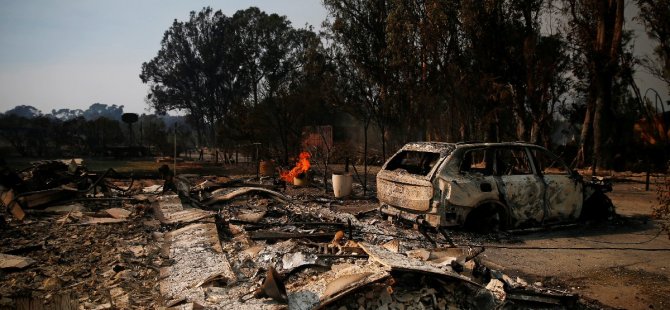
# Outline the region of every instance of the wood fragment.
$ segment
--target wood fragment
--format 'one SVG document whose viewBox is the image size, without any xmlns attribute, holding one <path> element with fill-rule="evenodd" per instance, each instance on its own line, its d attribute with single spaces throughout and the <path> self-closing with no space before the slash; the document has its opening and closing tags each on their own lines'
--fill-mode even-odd
<svg viewBox="0 0 670 310">
<path fill-rule="evenodd" d="M 346 289 L 350 288 L 355 286 L 364 280 L 370 275 L 375 274 L 371 272 L 365 272 L 363 273 L 354 274 L 346 275 L 342 276 L 334 280 L 327 285 L 323 293 L 323 298 L 327 298 Z"/>
<path fill-rule="evenodd" d="M 126 222 L 126 219 L 107 218 L 87 217 L 79 223 L 79 225 L 83 225 L 104 224 L 108 224 L 121 223 Z"/>
<path fill-rule="evenodd" d="M 1 254 L 0 252 L 0 269 L 23 269 L 35 263 L 36 261 L 28 257 L 16 256 L 17 255 Z"/>
<path fill-rule="evenodd" d="M 124 219 L 129 217 L 131 213 L 132 212 L 121 208 L 110 208 L 110 209 L 102 210 L 109 215 L 113 218 L 118 219 Z"/>
<path fill-rule="evenodd" d="M 15 201 L 15 196 L 14 192 L 11 188 L 10 190 L 3 192 L 0 198 L 4 206 L 8 208 L 10 212 L 16 219 L 21 220 L 25 217 L 25 213 L 17 201 Z"/>
<path fill-rule="evenodd" d="M 166 195 L 158 198 L 157 201 L 153 203 L 152 207 L 154 215 L 162 224 L 184 223 L 188 223 L 202 220 L 211 217 L 216 214 L 214 212 L 193 208 L 184 208 L 178 195 Z"/>
<path fill-rule="evenodd" d="M 57 227 L 60 228 L 67 223 L 72 212 L 73 211 L 70 211 L 63 217 L 57 220 L 58 224 L 59 223 L 61 224 Z"/>
<path fill-rule="evenodd" d="M 204 204 L 207 205 L 212 205 L 218 203 L 225 202 L 239 196 L 253 193 L 268 194 L 281 202 L 286 203 L 291 200 L 286 196 L 281 193 L 271 190 L 259 187 L 241 187 L 231 191 L 227 189 L 222 189 L 213 191 L 212 194 L 213 197 Z"/>
<path fill-rule="evenodd" d="M 240 220 L 251 223 L 258 223 L 266 214 L 267 213 L 263 211 L 261 212 L 254 212 L 241 214 L 236 217 Z"/>
</svg>

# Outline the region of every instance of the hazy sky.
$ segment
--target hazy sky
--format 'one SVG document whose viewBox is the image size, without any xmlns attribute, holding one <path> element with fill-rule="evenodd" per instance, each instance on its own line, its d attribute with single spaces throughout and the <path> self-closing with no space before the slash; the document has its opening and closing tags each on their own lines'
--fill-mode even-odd
<svg viewBox="0 0 670 310">
<path fill-rule="evenodd" d="M 169 0 L 125 0 L 103 1 L 81 0 L 0 0 L 0 113 L 19 105 L 33 105 L 47 114 L 54 108 L 85 109 L 93 103 L 124 105 L 126 112 L 148 112 L 144 99 L 148 89 L 139 79 L 141 64 L 153 58 L 159 49 L 162 36 L 174 19 L 186 20 L 190 11 L 198 11 L 205 6 L 223 10 L 224 14 L 231 15 L 238 10 L 256 6 L 268 13 L 285 14 L 295 27 L 302 27 L 307 23 L 318 27 L 327 15 L 320 0 L 227 0 L 223 1 Z M 643 92 L 649 87 L 655 87 L 667 101 L 667 91 L 662 84 L 646 75 L 638 79 Z M 642 32 L 635 50 L 650 52 L 649 42 Z M 632 10 L 627 8 L 628 25 L 632 26 L 630 21 Z"/>
<path fill-rule="evenodd" d="M 86 109 L 93 103 L 124 105 L 126 112 L 146 112 L 147 104 L 143 101 L 148 89 L 139 78 L 142 63 L 150 60 L 157 54 L 163 34 L 170 26 L 174 19 L 187 20 L 190 11 L 198 11 L 207 5 L 216 10 L 220 9 L 229 16 L 238 10 L 256 6 L 268 13 L 285 14 L 295 27 L 303 27 L 306 23 L 318 27 L 327 15 L 319 0 L 235 0 L 213 1 L 161 0 L 123 0 L 103 1 L 81 0 L 0 0 L 0 113 L 19 105 L 33 105 L 47 114 L 54 108 Z"/>
</svg>

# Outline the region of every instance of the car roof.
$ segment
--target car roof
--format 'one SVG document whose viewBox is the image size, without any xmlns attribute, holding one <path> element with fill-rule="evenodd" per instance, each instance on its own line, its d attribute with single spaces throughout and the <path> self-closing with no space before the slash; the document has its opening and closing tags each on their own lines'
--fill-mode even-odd
<svg viewBox="0 0 670 310">
<path fill-rule="evenodd" d="M 402 150 L 420 151 L 442 153 L 447 153 L 451 152 L 455 149 L 481 147 L 504 147 L 508 146 L 527 147 L 539 148 L 544 149 L 543 147 L 531 143 L 520 141 L 515 142 L 459 142 L 455 143 L 439 142 L 411 142 L 404 145 Z"/>
<path fill-rule="evenodd" d="M 452 143 L 440 142 L 411 142 L 406 144 L 402 148 L 402 150 L 413 151 L 419 151 L 426 152 L 439 153 L 443 154 L 452 152 L 456 148 L 456 144 Z"/>
<path fill-rule="evenodd" d="M 514 142 L 462 142 L 456 143 L 456 148 L 475 147 L 483 147 L 508 146 L 527 147 L 531 147 L 542 148 L 541 146 L 534 144 L 526 142 L 520 141 Z"/>
</svg>

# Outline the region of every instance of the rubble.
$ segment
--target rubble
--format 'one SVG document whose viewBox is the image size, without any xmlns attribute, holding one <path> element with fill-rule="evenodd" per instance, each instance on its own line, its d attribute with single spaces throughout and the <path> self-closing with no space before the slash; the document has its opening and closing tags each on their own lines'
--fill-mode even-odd
<svg viewBox="0 0 670 310">
<path fill-rule="evenodd" d="M 168 259 L 174 263 L 169 266 L 162 267 L 160 271 L 161 276 L 160 289 L 161 294 L 167 301 L 166 306 L 172 306 L 178 301 L 185 299 L 190 301 L 205 302 L 205 293 L 203 287 L 215 280 L 225 284 L 234 283 L 237 279 L 219 243 L 215 223 L 207 224 L 194 224 L 166 233 L 164 237 L 162 254 L 163 258 Z"/>
<path fill-rule="evenodd" d="M 175 175 L 172 191 L 162 192 L 162 185 L 141 181 L 108 180 L 108 174 L 88 174 L 82 166 L 70 163 L 58 175 L 57 182 L 41 180 L 38 192 L 26 185 L 18 195 L 3 193 L 4 207 L 17 205 L 30 211 L 10 220 L 10 229 L 3 229 L 0 243 L 1 281 L 13 284 L 0 287 L 0 296 L 9 307 L 33 303 L 50 304 L 62 302 L 75 308 L 98 309 L 120 308 L 213 309 L 267 309 L 412 308 L 425 307 L 494 309 L 509 303 L 558 306 L 568 305 L 575 295 L 536 287 L 519 278 L 507 276 L 476 257 L 485 249 L 465 247 L 444 247 L 440 235 L 403 228 L 383 220 L 369 211 L 377 202 L 365 199 L 342 201 L 320 196 L 321 190 L 307 187 L 290 187 L 282 192 L 273 190 L 273 185 L 260 182 L 255 187 L 240 179 L 190 175 Z M 41 167 L 32 175 L 48 175 L 48 169 Z M 41 196 L 30 196 L 36 193 L 55 193 Z M 55 185 L 52 189 L 44 188 L 45 183 Z M 40 197 L 21 200 L 14 197 Z M 36 183 L 28 178 L 24 183 Z"/>
</svg>

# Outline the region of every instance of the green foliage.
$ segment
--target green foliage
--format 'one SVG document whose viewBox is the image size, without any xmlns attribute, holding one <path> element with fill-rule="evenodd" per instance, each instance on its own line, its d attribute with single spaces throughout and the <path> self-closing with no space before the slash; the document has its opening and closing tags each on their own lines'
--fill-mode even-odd
<svg viewBox="0 0 670 310">
<path fill-rule="evenodd" d="M 264 13 L 256 7 L 236 12 L 233 16 L 226 16 L 221 12 L 206 8 L 199 12 L 192 12 L 188 21 L 183 22 L 177 21 L 166 31 L 158 54 L 150 61 L 143 64 L 140 78 L 151 87 L 147 100 L 156 111 L 183 110 L 189 112 L 189 119 L 196 129 L 201 145 L 203 136 L 208 136 L 209 145 L 229 147 L 237 144 L 241 141 L 258 141 L 270 137 L 279 139 L 285 157 L 299 140 L 301 128 L 304 124 L 305 112 L 312 106 L 317 106 L 323 102 L 322 98 L 313 96 L 313 90 L 320 88 L 320 73 L 310 72 L 315 62 L 308 57 L 320 54 L 320 42 L 316 34 L 309 29 L 294 29 L 285 16 Z M 201 132 L 203 128 L 209 128 L 206 135 Z"/>
</svg>

